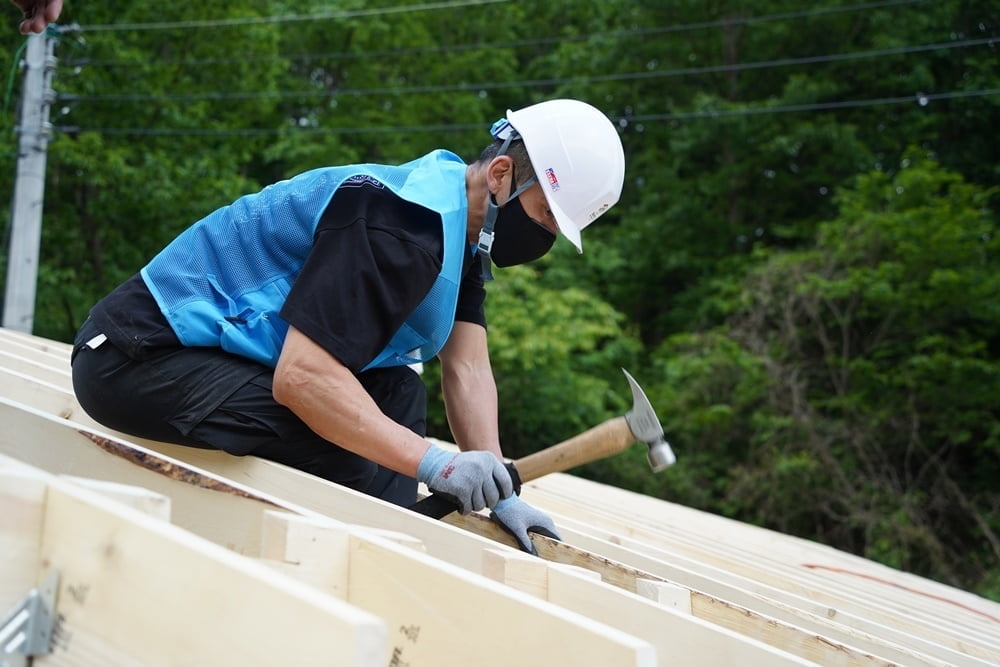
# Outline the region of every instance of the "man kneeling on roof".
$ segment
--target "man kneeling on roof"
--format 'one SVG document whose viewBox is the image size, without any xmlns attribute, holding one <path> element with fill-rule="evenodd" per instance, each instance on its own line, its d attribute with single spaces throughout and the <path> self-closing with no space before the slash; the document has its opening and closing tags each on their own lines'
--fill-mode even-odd
<svg viewBox="0 0 1000 667">
<path fill-rule="evenodd" d="M 484 299 L 491 263 L 501 267 L 531 262 L 548 252 L 560 232 L 582 252 L 580 232 L 619 200 L 624 178 L 624 152 L 616 129 L 602 112 L 577 100 L 550 100 L 509 113 L 492 127 L 493 142 L 468 166 L 452 152 L 436 150 L 403 165 L 358 164 L 317 168 L 238 199 L 191 225 L 136 274 L 95 305 L 77 335 L 73 353 L 73 381 L 77 397 L 88 414 L 106 426 L 139 437 L 269 459 L 404 506 L 415 502 L 418 482 L 455 500 L 462 514 L 491 507 L 493 519 L 514 535 L 525 550 L 533 551 L 528 531 L 559 537 L 550 517 L 518 498 L 503 462 L 498 430 L 497 392 L 488 354 Z M 449 426 L 461 452 L 449 452 L 425 440 L 426 395 L 422 379 L 408 366 L 437 356 L 441 363 L 443 392 Z"/>
</svg>

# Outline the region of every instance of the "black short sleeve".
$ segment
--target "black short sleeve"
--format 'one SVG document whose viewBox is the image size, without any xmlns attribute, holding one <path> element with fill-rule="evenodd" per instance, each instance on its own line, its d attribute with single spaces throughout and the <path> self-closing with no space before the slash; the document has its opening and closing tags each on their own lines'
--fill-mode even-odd
<svg viewBox="0 0 1000 667">
<path fill-rule="evenodd" d="M 471 322 L 486 327 L 486 321 L 484 307 L 486 293 L 481 275 L 481 258 L 478 253 L 474 254 L 470 253 L 466 255 L 463 267 L 463 276 L 459 292 L 455 320 L 460 321 Z"/>
<path fill-rule="evenodd" d="M 314 245 L 280 313 L 283 318 L 333 355 L 352 371 L 358 372 L 381 351 L 413 310 L 424 298 L 440 271 L 442 259 L 442 240 L 440 216 L 433 211 L 401 199 L 379 182 L 366 176 L 346 180 L 338 189 L 323 215 L 315 233 Z"/>
</svg>

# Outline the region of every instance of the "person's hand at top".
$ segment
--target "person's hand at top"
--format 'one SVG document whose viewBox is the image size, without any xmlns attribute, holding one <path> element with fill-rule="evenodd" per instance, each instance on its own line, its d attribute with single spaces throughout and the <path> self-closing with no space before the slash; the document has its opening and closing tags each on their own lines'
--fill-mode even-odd
<svg viewBox="0 0 1000 667">
<path fill-rule="evenodd" d="M 62 10 L 64 0 L 11 0 L 13 4 L 22 10 L 25 19 L 20 23 L 20 33 L 25 34 L 34 33 L 38 34 L 44 31 L 47 26 L 57 20 Z"/>
</svg>

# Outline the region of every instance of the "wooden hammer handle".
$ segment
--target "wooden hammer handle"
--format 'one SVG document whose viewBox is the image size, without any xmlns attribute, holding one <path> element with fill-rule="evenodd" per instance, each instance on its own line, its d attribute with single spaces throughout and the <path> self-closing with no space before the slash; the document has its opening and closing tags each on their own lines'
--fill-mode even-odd
<svg viewBox="0 0 1000 667">
<path fill-rule="evenodd" d="M 560 472 L 583 464 L 610 456 L 623 450 L 636 441 L 624 415 L 607 421 L 561 443 L 513 461 L 522 482 L 527 482 L 553 472 Z"/>
</svg>

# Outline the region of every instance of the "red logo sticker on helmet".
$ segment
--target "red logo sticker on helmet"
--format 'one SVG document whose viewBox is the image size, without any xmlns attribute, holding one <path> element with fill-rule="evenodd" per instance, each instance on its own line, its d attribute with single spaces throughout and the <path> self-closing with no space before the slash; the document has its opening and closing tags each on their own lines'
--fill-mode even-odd
<svg viewBox="0 0 1000 667">
<path fill-rule="evenodd" d="M 545 172 L 552 191 L 558 191 L 560 188 L 557 176 L 552 168 L 547 168 Z"/>
</svg>

